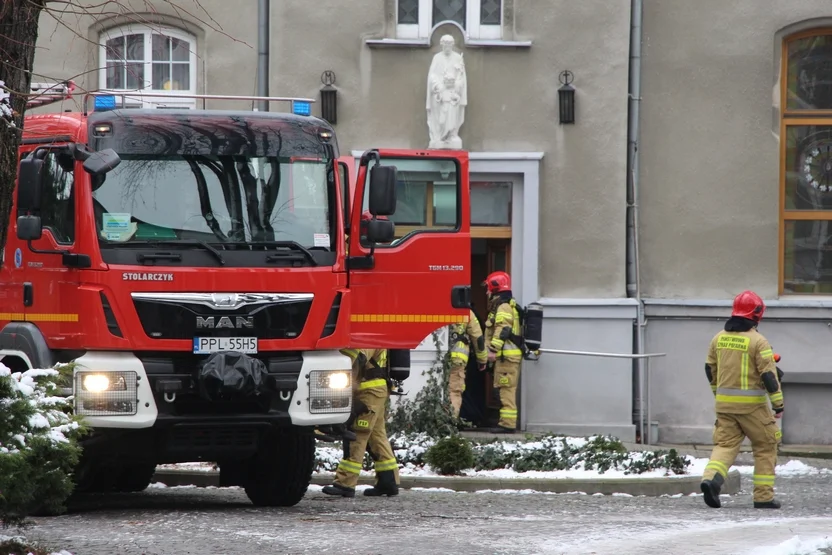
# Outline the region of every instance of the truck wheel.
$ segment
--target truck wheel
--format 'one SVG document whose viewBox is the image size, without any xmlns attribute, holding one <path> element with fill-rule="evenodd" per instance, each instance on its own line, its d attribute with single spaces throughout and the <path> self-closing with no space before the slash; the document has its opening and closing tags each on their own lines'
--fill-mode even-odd
<svg viewBox="0 0 832 555">
<path fill-rule="evenodd" d="M 156 468 L 156 464 L 137 464 L 133 465 L 128 465 L 123 467 L 118 476 L 113 487 L 113 491 L 118 492 L 140 492 L 146 489 L 151 483 Z"/>
<path fill-rule="evenodd" d="M 315 453 L 315 437 L 311 434 L 270 430 L 263 438 L 259 451 L 251 460 L 245 490 L 248 497 L 255 506 L 272 506 L 287 507 L 296 505 L 305 495 L 314 469 Z"/>
<path fill-rule="evenodd" d="M 87 462 L 79 466 L 76 472 L 75 479 L 76 484 L 74 494 L 99 493 L 113 491 L 114 486 L 119 472 L 107 465 Z"/>
</svg>

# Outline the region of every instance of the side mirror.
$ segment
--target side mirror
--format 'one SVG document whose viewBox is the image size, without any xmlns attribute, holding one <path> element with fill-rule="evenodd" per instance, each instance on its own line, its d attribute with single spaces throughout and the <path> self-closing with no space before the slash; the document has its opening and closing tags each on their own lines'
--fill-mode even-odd
<svg viewBox="0 0 832 555">
<path fill-rule="evenodd" d="M 17 218 L 17 232 L 16 232 L 18 239 L 26 241 L 41 239 L 43 230 L 40 216 L 24 215 Z"/>
<path fill-rule="evenodd" d="M 121 160 L 117 153 L 112 149 L 103 149 L 105 150 L 90 153 L 89 157 L 83 163 L 84 170 L 94 176 L 99 176 L 105 174 L 118 166 Z"/>
<path fill-rule="evenodd" d="M 368 209 L 371 214 L 377 216 L 389 216 L 394 214 L 396 209 L 396 198 L 397 168 L 394 166 L 383 166 L 375 165 L 370 172 L 369 195 Z"/>
<path fill-rule="evenodd" d="M 20 162 L 19 171 L 17 199 L 17 209 L 22 212 L 30 212 L 39 210 L 41 206 L 42 172 L 43 164 L 43 160 L 32 156 L 24 159 Z"/>
<path fill-rule="evenodd" d="M 393 241 L 395 234 L 395 226 L 393 222 L 388 220 L 382 220 L 374 219 L 366 222 L 367 226 L 367 240 L 372 243 L 388 243 Z"/>
</svg>

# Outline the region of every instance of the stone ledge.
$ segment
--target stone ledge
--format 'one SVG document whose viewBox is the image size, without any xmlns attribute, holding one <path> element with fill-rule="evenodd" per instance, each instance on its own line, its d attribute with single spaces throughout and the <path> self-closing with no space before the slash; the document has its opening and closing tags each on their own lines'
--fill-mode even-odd
<svg viewBox="0 0 832 555">
<path fill-rule="evenodd" d="M 686 475 L 655 478 L 623 478 L 557 479 L 453 477 L 433 477 L 401 476 L 401 485 L 402 489 L 419 488 L 444 488 L 462 492 L 473 492 L 481 490 L 520 490 L 531 489 L 542 492 L 561 493 L 582 492 L 588 494 L 599 494 L 609 495 L 620 493 L 636 496 L 687 495 L 700 492 L 701 476 Z M 219 486 L 219 473 L 215 471 L 164 470 L 156 472 L 152 481 L 163 483 L 168 486 L 194 485 L 198 487 Z M 738 470 L 731 470 L 721 493 L 734 494 L 740 492 L 741 478 Z M 332 483 L 332 475 L 315 475 L 310 483 L 317 485 L 326 485 Z M 362 476 L 358 484 L 371 485 L 375 482 L 372 477 Z"/>
<path fill-rule="evenodd" d="M 383 38 L 379 39 L 365 39 L 364 42 L 369 48 L 420 48 L 427 49 L 431 47 L 431 43 L 430 39 L 404 39 Z M 532 46 L 532 41 L 524 41 L 493 39 L 464 39 L 464 45 L 469 48 L 516 48 L 527 49 Z"/>
</svg>

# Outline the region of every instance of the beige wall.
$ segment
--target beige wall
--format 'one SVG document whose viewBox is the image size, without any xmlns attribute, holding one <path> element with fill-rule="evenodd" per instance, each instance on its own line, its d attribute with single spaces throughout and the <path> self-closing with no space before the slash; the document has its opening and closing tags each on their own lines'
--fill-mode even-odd
<svg viewBox="0 0 832 555">
<path fill-rule="evenodd" d="M 339 95 L 337 131 L 342 152 L 370 147 L 426 148 L 425 96 L 427 71 L 441 35 L 450 32 L 465 55 L 470 100 L 461 134 L 465 149 L 472 151 L 544 151 L 541 173 L 540 295 L 552 297 L 625 297 L 625 202 L 627 102 L 630 0 L 514 0 L 513 39 L 534 41 L 531 48 L 465 48 L 457 27 L 446 26 L 434 32 L 431 48 L 368 48 L 363 39 L 384 37 L 394 3 L 387 0 L 350 0 L 348 10 L 342 0 L 316 0 L 312 9 L 308 0 L 283 0 L 271 3 L 271 56 L 270 95 L 319 96 L 320 74 L 329 68 L 336 72 Z M 189 27 L 199 29 L 200 82 L 209 94 L 251 94 L 255 92 L 257 28 L 257 2 L 200 1 L 227 34 L 250 45 L 240 44 L 191 19 Z M 96 66 L 97 48 L 44 16 L 39 44 L 50 49 L 37 52 L 36 70 L 56 78 L 67 78 Z M 577 93 L 577 124 L 561 127 L 557 120 L 558 73 L 566 69 L 573 71 Z M 96 42 L 92 19 L 63 18 L 63 22 Z M 81 80 L 82 85 L 96 87 L 96 79 Z"/>
<path fill-rule="evenodd" d="M 641 244 L 643 289 L 646 296 L 677 298 L 687 297 L 728 298 L 748 287 L 769 298 L 778 295 L 779 190 L 779 126 L 776 109 L 778 101 L 779 39 L 784 29 L 796 30 L 804 20 L 832 15 L 832 4 L 823 0 L 696 0 L 645 0 L 641 148 Z"/>
</svg>

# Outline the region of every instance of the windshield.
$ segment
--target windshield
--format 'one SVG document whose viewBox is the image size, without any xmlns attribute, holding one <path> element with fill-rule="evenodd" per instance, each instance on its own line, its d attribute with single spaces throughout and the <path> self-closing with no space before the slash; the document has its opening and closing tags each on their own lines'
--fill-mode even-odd
<svg viewBox="0 0 832 555">
<path fill-rule="evenodd" d="M 267 157 L 197 155 L 153 156 L 123 155 L 121 163 L 99 182 L 93 179 L 94 214 L 101 247 L 117 247 L 121 245 L 151 241 L 202 241 L 210 243 L 253 243 L 293 241 L 306 248 L 331 249 L 330 195 L 327 174 L 329 164 L 322 160 Z"/>
</svg>

